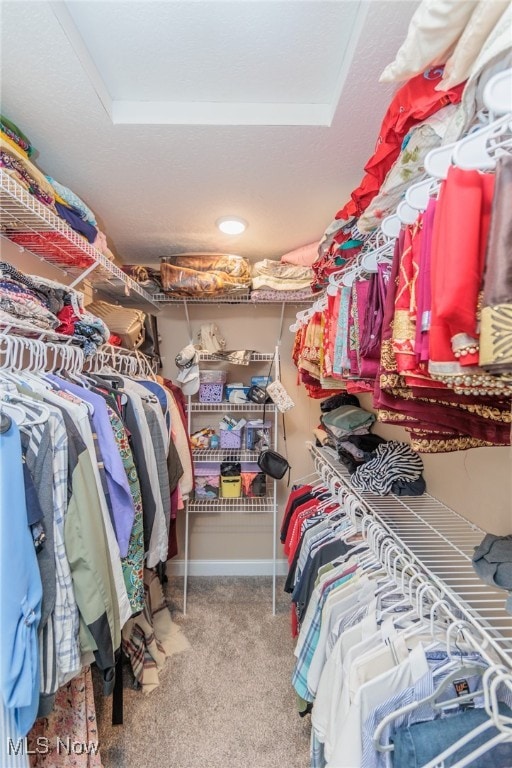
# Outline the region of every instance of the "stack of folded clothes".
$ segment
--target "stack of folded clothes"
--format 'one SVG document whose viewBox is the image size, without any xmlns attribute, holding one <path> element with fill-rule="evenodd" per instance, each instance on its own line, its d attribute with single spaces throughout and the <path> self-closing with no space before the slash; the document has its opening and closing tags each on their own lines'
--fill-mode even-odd
<svg viewBox="0 0 512 768">
<path fill-rule="evenodd" d="M 42 173 L 30 159 L 34 151 L 29 139 L 14 123 L 4 116 L 0 114 L 0 168 L 40 202 L 49 208 L 104 255 L 111 259 L 114 257 L 108 248 L 105 235 L 98 228 L 95 216 L 88 206 L 72 191 L 49 176 Z M 37 233 L 18 231 L 8 234 L 11 239 L 27 248 L 44 245 L 53 245 L 49 234 L 54 234 L 57 239 L 63 237 L 56 233 Z M 53 242 L 56 247 L 58 252 L 58 242 Z M 77 266 L 89 266 L 84 263 Z"/>
<path fill-rule="evenodd" d="M 285 300 L 298 300 L 311 297 L 310 285 L 313 273 L 310 267 L 296 265 L 267 259 L 252 264 L 252 288 L 251 297 L 252 301 Z"/>
<path fill-rule="evenodd" d="M 24 327 L 45 330 L 52 330 L 62 334 L 72 336 L 75 343 L 83 348 L 86 355 L 93 354 L 109 337 L 109 330 L 103 321 L 85 309 L 83 294 L 60 283 L 37 276 L 26 275 L 6 262 L 0 262 L 0 324 L 4 326 L 19 323 Z"/>
</svg>

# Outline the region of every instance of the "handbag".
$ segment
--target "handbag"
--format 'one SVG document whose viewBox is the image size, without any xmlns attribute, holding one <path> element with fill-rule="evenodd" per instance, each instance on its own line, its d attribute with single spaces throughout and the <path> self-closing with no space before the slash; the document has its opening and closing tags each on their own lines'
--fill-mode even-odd
<svg viewBox="0 0 512 768">
<path fill-rule="evenodd" d="M 266 392 L 281 413 L 284 413 L 293 408 L 295 404 L 283 385 L 278 379 L 276 381 L 269 383 L 266 388 Z"/>
<path fill-rule="evenodd" d="M 283 478 L 287 471 L 290 473 L 291 467 L 286 458 L 273 449 L 267 448 L 262 451 L 259 455 L 257 463 L 261 471 L 273 478 L 279 480 Z"/>
<path fill-rule="evenodd" d="M 263 405 L 269 400 L 266 390 L 259 386 L 254 385 L 249 388 L 247 395 L 247 399 L 255 403 Z"/>
</svg>

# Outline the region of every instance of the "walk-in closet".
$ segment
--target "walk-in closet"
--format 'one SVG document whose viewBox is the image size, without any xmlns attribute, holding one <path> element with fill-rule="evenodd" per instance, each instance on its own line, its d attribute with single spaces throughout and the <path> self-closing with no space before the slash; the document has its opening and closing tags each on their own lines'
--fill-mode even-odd
<svg viewBox="0 0 512 768">
<path fill-rule="evenodd" d="M 505 0 L 0 0 L 0 768 L 512 768 L 512 4 Z"/>
</svg>

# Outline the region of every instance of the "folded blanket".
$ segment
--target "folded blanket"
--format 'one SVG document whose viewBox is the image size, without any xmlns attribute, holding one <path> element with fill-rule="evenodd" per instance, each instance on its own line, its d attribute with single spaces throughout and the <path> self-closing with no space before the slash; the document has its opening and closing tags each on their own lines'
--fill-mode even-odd
<svg viewBox="0 0 512 768">
<path fill-rule="evenodd" d="M 321 415 L 321 422 L 327 430 L 331 431 L 339 440 L 351 434 L 361 434 L 360 430 L 364 430 L 368 431 L 375 420 L 374 414 L 356 406 L 350 405 L 344 405 L 336 408 Z"/>
<path fill-rule="evenodd" d="M 283 279 L 266 275 L 257 275 L 252 278 L 252 287 L 254 291 L 263 288 L 284 291 L 294 291 L 309 288 L 310 284 L 310 279 Z"/>
<path fill-rule="evenodd" d="M 265 289 L 263 288 L 251 291 L 250 297 L 252 301 L 256 303 L 261 302 L 274 302 L 284 301 L 293 303 L 294 301 L 300 302 L 306 300 L 312 300 L 317 297 L 314 297 L 309 286 L 299 290 L 284 291 L 273 289 Z"/>
<path fill-rule="evenodd" d="M 252 264 L 252 273 L 253 277 L 260 275 L 265 276 L 269 276 L 285 280 L 291 279 L 306 280 L 309 282 L 313 279 L 314 274 L 312 269 L 307 266 L 298 266 L 268 259 L 263 260 Z"/>
</svg>

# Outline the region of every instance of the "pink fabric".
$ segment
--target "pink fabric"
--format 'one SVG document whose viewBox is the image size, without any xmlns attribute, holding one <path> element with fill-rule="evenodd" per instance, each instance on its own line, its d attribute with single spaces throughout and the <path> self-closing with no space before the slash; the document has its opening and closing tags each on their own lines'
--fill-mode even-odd
<svg viewBox="0 0 512 768">
<path fill-rule="evenodd" d="M 285 254 L 281 258 L 281 263 L 288 263 L 300 266 L 311 266 L 318 259 L 318 241 L 298 248 Z"/>
</svg>

